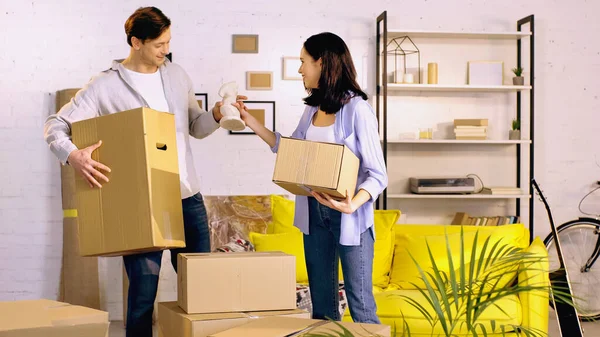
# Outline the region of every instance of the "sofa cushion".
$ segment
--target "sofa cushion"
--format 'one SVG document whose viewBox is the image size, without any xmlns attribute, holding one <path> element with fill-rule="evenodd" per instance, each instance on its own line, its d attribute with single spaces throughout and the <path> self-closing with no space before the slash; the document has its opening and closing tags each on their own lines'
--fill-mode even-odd
<svg viewBox="0 0 600 337">
<path fill-rule="evenodd" d="M 439 323 L 435 326 L 432 334 L 432 327 L 423 314 L 405 299 L 405 296 L 410 298 L 423 305 L 427 312 L 433 315 L 435 311 L 431 307 L 427 305 L 428 299 L 418 290 L 392 290 L 374 294 L 377 305 L 377 314 L 383 324 L 389 325 L 393 328 L 396 327 L 398 336 L 400 336 L 404 326 L 404 320 L 409 324 L 411 335 L 426 336 L 444 336 L 442 327 Z M 500 299 L 493 305 L 487 308 L 480 317 L 479 322 L 484 323 L 488 332 L 491 331 L 491 321 L 495 320 L 496 331 L 500 331 L 498 326 L 511 324 L 520 325 L 522 321 L 522 306 L 518 296 L 512 295 Z M 460 320 L 454 332 L 459 335 L 465 334 L 466 329 L 462 323 L 465 320 Z M 351 320 L 348 311 L 344 318 L 345 322 Z M 507 325 L 506 331 L 512 331 Z"/>
<path fill-rule="evenodd" d="M 479 226 L 452 226 L 430 225 L 395 225 L 396 238 L 390 283 L 401 289 L 409 289 L 426 288 L 417 267 L 411 255 L 425 272 L 433 270 L 426 243 L 428 241 L 438 268 L 442 271 L 449 273 L 449 264 L 446 246 L 446 234 L 448 237 L 452 254 L 452 259 L 455 271 L 459 272 L 460 256 L 460 229 L 464 227 L 465 248 L 465 259 L 468 264 L 471 257 L 471 251 L 475 237 L 475 232 L 479 231 L 477 246 L 479 252 L 487 237 L 491 238 L 488 246 L 501 241 L 500 245 L 507 245 L 522 248 L 528 247 L 528 232 L 522 224 L 483 227 Z M 516 270 L 507 268 L 507 273 L 500 286 L 506 285 L 516 279 Z M 489 246 L 488 251 L 492 248 Z"/>
<path fill-rule="evenodd" d="M 287 232 L 271 234 L 265 234 L 253 232 L 249 233 L 250 240 L 254 246 L 255 250 L 259 252 L 266 251 L 281 251 L 287 254 L 294 255 L 296 259 L 296 282 L 299 284 L 308 284 L 308 278 L 303 245 L 303 234 L 299 231 L 294 232 Z"/>
<path fill-rule="evenodd" d="M 400 215 L 400 210 L 374 210 L 375 236 L 374 250 L 373 273 L 373 284 L 375 287 L 386 288 L 389 283 L 389 273 L 391 268 L 395 238 L 394 231 L 395 225 Z M 293 225 L 295 203 L 281 196 L 275 195 L 271 195 L 272 219 L 271 229 L 267 231 L 274 234 L 291 232 L 302 235 L 298 228 Z M 297 256 L 297 270 L 306 269 L 303 253 L 301 261 Z M 343 281 L 343 276 L 341 268 L 339 274 L 340 281 Z M 298 277 L 298 283 L 304 283 L 304 281 Z M 300 241 L 300 244 L 303 248 L 303 241 Z M 257 251 L 260 249 L 256 247 Z M 306 274 L 305 271 L 302 275 Z"/>
</svg>

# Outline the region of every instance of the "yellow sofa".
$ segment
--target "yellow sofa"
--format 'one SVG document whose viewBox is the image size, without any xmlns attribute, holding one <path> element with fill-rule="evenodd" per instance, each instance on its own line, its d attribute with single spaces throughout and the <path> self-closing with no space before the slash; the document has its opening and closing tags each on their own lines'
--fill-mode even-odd
<svg viewBox="0 0 600 337">
<path fill-rule="evenodd" d="M 455 271 L 460 270 L 460 254 L 461 226 L 431 225 L 395 225 L 401 212 L 397 210 L 375 210 L 375 231 L 376 235 L 373 278 L 375 298 L 378 308 L 377 313 L 382 323 L 389 325 L 396 329 L 396 336 L 401 336 L 405 323 L 410 327 L 411 336 L 444 336 L 442 328 L 439 323 L 432 327 L 423 314 L 408 302 L 405 296 L 424 305 L 428 301 L 418 288 L 426 288 L 414 261 L 426 272 L 432 270 L 427 248 L 428 243 L 436 262 L 437 267 L 446 272 L 450 270 L 447 256 L 446 239 L 450 246 Z M 510 225 L 484 227 L 464 226 L 465 256 L 468 261 L 475 236 L 475 232 L 479 231 L 477 245 L 479 250 L 488 236 L 491 244 L 498 242 L 520 248 L 541 259 L 535 265 L 517 273 L 516 266 L 506 268 L 502 281 L 507 285 L 515 281 L 522 285 L 527 284 L 548 285 L 547 251 L 541 240 L 537 238 L 529 245 L 529 232 L 521 223 Z M 549 309 L 547 292 L 538 291 L 534 293 L 522 293 L 501 299 L 485 310 L 479 320 L 486 328 L 489 336 L 499 336 L 502 334 L 489 334 L 493 325 L 498 332 L 501 325 L 506 325 L 506 331 L 511 331 L 510 325 L 516 325 L 547 334 Z M 271 196 L 271 205 L 273 220 L 266 234 L 250 233 L 250 240 L 258 251 L 283 251 L 296 256 L 297 284 L 308 284 L 303 251 L 302 233 L 293 226 L 293 202 L 279 196 Z M 458 336 L 467 336 L 464 327 L 457 327 L 453 332 Z M 351 321 L 349 309 L 342 320 Z M 518 336 L 515 332 L 505 336 Z"/>
</svg>

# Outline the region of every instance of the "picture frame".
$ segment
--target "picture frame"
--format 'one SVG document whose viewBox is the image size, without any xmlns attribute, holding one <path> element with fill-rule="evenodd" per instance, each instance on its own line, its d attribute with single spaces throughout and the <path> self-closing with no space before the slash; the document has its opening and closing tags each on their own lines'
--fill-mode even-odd
<svg viewBox="0 0 600 337">
<path fill-rule="evenodd" d="M 233 34 L 232 37 L 232 53 L 258 53 L 259 47 L 259 36 L 254 34 Z"/>
<path fill-rule="evenodd" d="M 248 112 L 256 118 L 268 129 L 273 132 L 275 132 L 275 126 L 276 106 L 275 101 L 244 101 L 244 103 L 248 109 Z M 247 127 L 243 130 L 239 131 L 229 131 L 229 134 L 236 135 L 244 135 L 255 134 L 253 130 Z"/>
<path fill-rule="evenodd" d="M 201 109 L 205 110 L 203 111 L 208 111 L 208 102 L 207 93 L 195 93 L 195 97 Z"/>
<path fill-rule="evenodd" d="M 468 61 L 468 84 L 471 85 L 498 86 L 502 86 L 504 81 L 504 61 Z"/>
<path fill-rule="evenodd" d="M 246 90 L 273 90 L 273 72 L 269 71 L 246 71 Z"/>
<path fill-rule="evenodd" d="M 298 72 L 301 65 L 300 57 L 283 57 L 283 61 L 282 78 L 284 80 L 302 80 L 302 76 Z"/>
</svg>

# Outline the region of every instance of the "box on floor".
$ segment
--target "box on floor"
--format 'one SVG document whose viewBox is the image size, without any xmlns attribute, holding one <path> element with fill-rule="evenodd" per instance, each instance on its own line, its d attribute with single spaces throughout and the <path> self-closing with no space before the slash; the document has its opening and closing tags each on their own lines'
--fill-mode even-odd
<svg viewBox="0 0 600 337">
<path fill-rule="evenodd" d="M 107 312 L 50 300 L 43 299 L 39 300 L 32 300 L 8 302 L 0 302 L 0 335 L 14 337 L 32 337 L 36 336 L 45 337 L 106 337 L 108 333 L 109 321 Z"/>
<path fill-rule="evenodd" d="M 239 326 L 259 318 L 275 316 L 301 318 L 306 319 L 310 318 L 310 314 L 306 311 L 298 309 L 275 311 L 249 312 L 225 313 L 201 314 L 187 314 L 178 306 L 176 302 L 163 302 L 158 304 L 159 330 L 159 336 L 164 337 L 205 337 L 215 333 Z"/>
</svg>

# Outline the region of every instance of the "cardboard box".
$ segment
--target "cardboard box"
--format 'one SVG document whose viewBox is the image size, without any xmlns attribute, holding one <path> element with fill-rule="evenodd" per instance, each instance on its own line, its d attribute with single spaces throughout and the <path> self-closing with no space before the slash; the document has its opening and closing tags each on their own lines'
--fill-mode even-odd
<svg viewBox="0 0 600 337">
<path fill-rule="evenodd" d="M 188 314 L 203 313 L 238 312 L 296 309 L 295 257 L 281 252 L 236 252 L 232 253 L 212 253 L 178 254 L 178 304 Z"/>
<path fill-rule="evenodd" d="M 273 182 L 290 192 L 296 195 L 310 196 L 310 190 L 326 193 L 335 198 L 342 199 L 346 197 L 346 189 L 352 198 L 355 192 L 359 166 L 359 160 L 356 156 L 347 146 L 340 144 L 317 142 L 282 137 L 278 149 L 273 178 Z"/>
<path fill-rule="evenodd" d="M 96 309 L 100 309 L 100 298 L 98 272 L 98 264 L 97 257 L 81 257 L 79 250 L 79 245 L 78 222 L 75 196 L 75 182 L 74 171 L 71 166 L 59 164 L 61 173 L 61 189 L 63 216 L 63 245 L 62 264 L 59 300 L 68 303 Z M 80 89 L 78 88 L 60 90 L 56 92 L 56 113 L 75 96 Z"/>
<path fill-rule="evenodd" d="M 196 314 L 187 314 L 178 306 L 177 302 L 163 302 L 158 304 L 159 330 L 159 336 L 166 337 L 206 337 L 212 334 L 242 325 L 255 319 L 274 316 L 290 317 L 308 319 L 310 318 L 310 313 L 304 310 L 296 309 L 292 310 L 230 313 Z"/>
<path fill-rule="evenodd" d="M 240 326 L 221 332 L 210 335 L 209 337 L 277 337 L 296 336 L 296 333 L 305 332 L 309 332 L 312 334 L 320 334 L 324 336 L 328 333 L 337 336 L 336 332 L 342 332 L 341 328 L 333 322 L 322 320 L 305 319 L 285 317 L 268 317 L 255 320 Z M 356 323 L 348 322 L 337 322 L 347 329 L 355 336 L 375 336 L 390 337 L 391 331 L 390 327 L 385 325 Z"/>
<path fill-rule="evenodd" d="M 79 223 L 79 233 L 80 253 L 84 256 L 115 256 L 174 248 L 185 247 L 184 233 L 174 115 L 145 108 L 130 110 L 73 123 L 72 128 L 72 138 L 75 145 L 81 149 L 102 141 L 102 146 L 92 153 L 92 158 L 108 166 L 113 171 L 106 176 L 111 180 L 100 189 L 96 187 L 92 188 L 81 176 L 76 175 L 75 182 Z"/>
<path fill-rule="evenodd" d="M 107 312 L 97 310 L 79 306 L 75 306 L 65 303 L 42 299 L 38 300 L 7 302 L 0 302 L 0 336 L 25 337 L 41 336 L 46 337 L 108 337 L 109 320 Z"/>
</svg>

